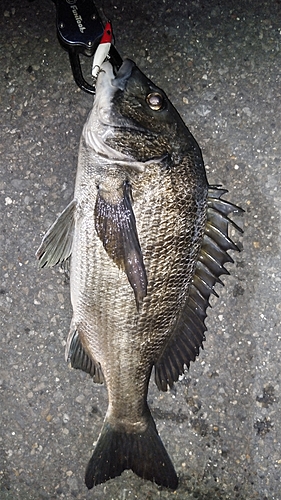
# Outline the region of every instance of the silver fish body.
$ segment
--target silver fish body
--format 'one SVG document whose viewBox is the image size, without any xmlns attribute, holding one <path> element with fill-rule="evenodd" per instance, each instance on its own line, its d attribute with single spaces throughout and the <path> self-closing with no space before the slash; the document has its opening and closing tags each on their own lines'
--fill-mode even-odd
<svg viewBox="0 0 281 500">
<path fill-rule="evenodd" d="M 140 476 L 172 489 L 177 488 L 178 480 L 174 468 L 158 434 L 147 404 L 147 393 L 151 372 L 154 366 L 156 384 L 160 390 L 167 390 L 197 355 L 204 339 L 206 310 L 209 297 L 220 275 L 227 272 L 223 264 L 233 261 L 227 251 L 238 249 L 228 236 L 229 213 L 240 209 L 220 198 L 224 191 L 209 187 L 199 146 L 164 93 L 142 74 L 132 61 L 126 60 L 115 77 L 109 62 L 104 63 L 98 78 L 95 101 L 82 133 L 74 198 L 45 236 L 37 252 L 41 265 L 54 265 L 71 257 L 70 278 L 73 316 L 66 349 L 66 358 L 73 366 L 89 373 L 95 382 L 105 382 L 108 392 L 109 404 L 101 434 L 86 472 L 86 485 L 90 488 L 122 473 L 123 469 L 131 469 Z"/>
</svg>

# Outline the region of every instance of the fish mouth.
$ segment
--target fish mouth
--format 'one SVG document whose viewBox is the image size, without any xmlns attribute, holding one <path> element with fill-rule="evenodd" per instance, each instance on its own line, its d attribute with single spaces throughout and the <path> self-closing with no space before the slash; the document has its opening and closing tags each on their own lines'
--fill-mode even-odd
<svg viewBox="0 0 281 500">
<path fill-rule="evenodd" d="M 105 86 L 111 87 L 110 94 L 115 93 L 117 89 L 124 91 L 127 83 L 132 74 L 133 69 L 137 66 L 135 64 L 131 59 L 126 59 L 116 73 L 114 73 L 114 69 L 110 62 L 106 61 L 101 65 L 101 69 L 98 76 L 97 81 L 97 93 L 100 93 L 101 88 L 103 94 Z"/>
<path fill-rule="evenodd" d="M 125 89 L 127 82 L 131 76 L 132 74 L 133 69 L 136 65 L 135 64 L 132 60 L 128 59 L 126 59 L 122 64 L 117 73 L 113 81 L 112 80 L 112 85 L 123 91 Z"/>
<path fill-rule="evenodd" d="M 129 166 L 133 170 L 139 172 L 143 172 L 147 164 L 161 161 L 163 157 L 157 158 L 153 157 L 146 160 L 137 160 L 128 153 L 115 150 L 111 145 L 107 144 L 107 140 L 114 137 L 117 130 L 120 129 L 130 131 L 131 133 L 140 132 L 147 134 L 147 130 L 131 123 L 126 122 L 122 116 L 112 109 L 112 102 L 116 93 L 119 91 L 123 92 L 136 66 L 132 60 L 126 59 L 121 66 L 115 76 L 113 66 L 109 61 L 105 61 L 102 65 L 97 79 L 96 90 L 96 94 L 94 102 L 93 110 L 83 128 L 83 137 L 87 146 L 99 155 L 99 162 L 103 158 L 106 163 L 111 162 L 120 165 Z"/>
</svg>

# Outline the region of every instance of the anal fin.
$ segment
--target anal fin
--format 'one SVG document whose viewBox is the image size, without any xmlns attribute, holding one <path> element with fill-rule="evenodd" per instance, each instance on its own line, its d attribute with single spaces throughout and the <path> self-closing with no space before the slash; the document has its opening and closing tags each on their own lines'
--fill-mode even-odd
<svg viewBox="0 0 281 500">
<path fill-rule="evenodd" d="M 77 369 L 81 369 L 87 373 L 92 377 L 94 382 L 102 384 L 104 381 L 104 379 L 100 363 L 96 362 L 85 350 L 80 339 L 78 330 L 76 328 L 74 331 L 70 331 L 69 336 L 67 342 L 65 356 L 67 362 L 70 362 L 72 367 Z"/>
</svg>

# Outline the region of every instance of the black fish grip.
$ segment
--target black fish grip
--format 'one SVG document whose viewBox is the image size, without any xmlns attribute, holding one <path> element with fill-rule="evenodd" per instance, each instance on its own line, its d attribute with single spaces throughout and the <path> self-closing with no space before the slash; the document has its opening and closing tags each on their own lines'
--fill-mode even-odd
<svg viewBox="0 0 281 500">
<path fill-rule="evenodd" d="M 83 90 L 92 94 L 95 94 L 95 86 L 90 84 L 84 79 L 80 62 L 80 55 L 93 57 L 98 46 L 104 31 L 103 23 L 99 14 L 92 0 L 53 0 L 56 6 L 57 14 L 57 32 L 58 38 L 63 47 L 68 51 L 73 75 L 76 84 Z M 122 58 L 112 44 L 109 53 L 109 59 L 114 68 L 118 69 L 122 63 Z"/>
</svg>

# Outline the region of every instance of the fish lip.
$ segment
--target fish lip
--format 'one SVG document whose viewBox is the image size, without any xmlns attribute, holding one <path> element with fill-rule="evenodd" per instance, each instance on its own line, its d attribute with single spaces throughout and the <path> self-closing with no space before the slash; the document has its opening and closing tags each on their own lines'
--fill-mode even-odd
<svg viewBox="0 0 281 500">
<path fill-rule="evenodd" d="M 122 91 L 124 91 L 128 81 L 131 76 L 132 72 L 136 65 L 133 61 L 129 59 L 125 59 L 115 75 L 114 74 L 114 69 L 109 61 L 105 61 L 101 66 L 101 70 L 98 77 L 98 82 L 105 79 L 110 82 L 111 86 Z"/>
<path fill-rule="evenodd" d="M 132 60 L 128 59 L 125 59 L 118 71 L 115 77 L 112 81 L 112 86 L 116 87 L 122 91 L 124 91 L 126 86 L 127 82 L 131 76 L 134 66 L 135 68 L 135 64 Z"/>
</svg>

